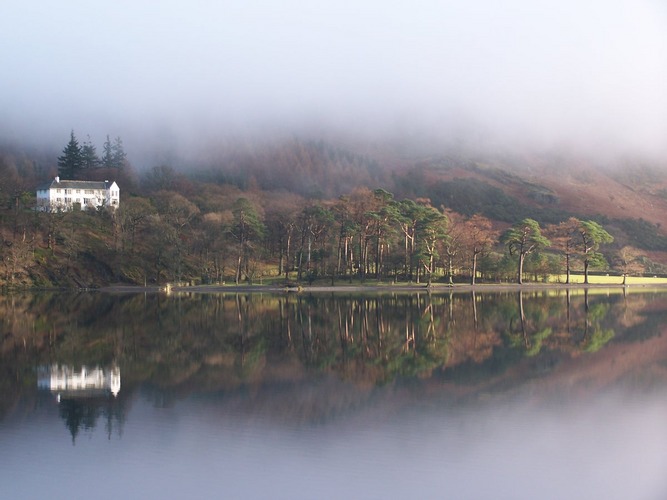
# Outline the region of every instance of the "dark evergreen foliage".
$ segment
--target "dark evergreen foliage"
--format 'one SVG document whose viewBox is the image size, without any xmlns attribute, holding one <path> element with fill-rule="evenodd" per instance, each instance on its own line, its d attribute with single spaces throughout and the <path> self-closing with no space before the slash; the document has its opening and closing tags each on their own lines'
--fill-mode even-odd
<svg viewBox="0 0 667 500">
<path fill-rule="evenodd" d="M 103 149 L 103 155 L 101 161 L 102 166 L 105 168 L 122 169 L 126 162 L 127 155 L 124 150 L 123 143 L 120 137 L 116 137 L 113 142 L 107 134 Z"/>
<path fill-rule="evenodd" d="M 58 157 L 58 172 L 61 179 L 78 179 L 83 165 L 83 159 L 82 150 L 76 138 L 73 130 L 72 129 L 70 140 L 63 150 L 62 156 Z"/>
<path fill-rule="evenodd" d="M 116 137 L 111 147 L 111 167 L 116 169 L 120 169 L 124 166 L 126 159 L 126 154 L 124 150 L 122 141 L 120 137 Z"/>
<path fill-rule="evenodd" d="M 96 148 L 90 141 L 89 136 L 88 139 L 83 145 L 81 149 L 82 164 L 82 168 L 87 169 L 91 169 L 96 168 L 100 165 L 100 160 L 97 155 Z"/>
<path fill-rule="evenodd" d="M 101 161 L 103 168 L 113 168 L 113 149 L 111 141 L 108 134 L 105 141 L 103 148 L 103 155 Z"/>
</svg>

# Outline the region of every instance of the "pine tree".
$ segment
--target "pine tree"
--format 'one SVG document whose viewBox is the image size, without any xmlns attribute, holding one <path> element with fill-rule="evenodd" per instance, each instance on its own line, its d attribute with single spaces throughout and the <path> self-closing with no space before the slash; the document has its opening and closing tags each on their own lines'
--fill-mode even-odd
<svg viewBox="0 0 667 500">
<path fill-rule="evenodd" d="M 537 252 L 541 249 L 550 245 L 550 241 L 542 235 L 538 221 L 527 218 L 522 221 L 515 224 L 502 235 L 500 241 L 508 247 L 510 255 L 518 254 L 517 284 L 523 284 L 523 270 L 525 258 L 530 254 Z"/>
<path fill-rule="evenodd" d="M 63 155 L 58 158 L 58 174 L 63 179 L 76 179 L 78 176 L 83 164 L 82 152 L 77 140 L 72 129 L 70 141 L 63 150 Z"/>
<path fill-rule="evenodd" d="M 96 149 L 94 145 L 90 142 L 90 138 L 88 135 L 88 140 L 84 143 L 81 149 L 82 165 L 83 168 L 88 169 L 96 168 L 99 164 L 100 160 L 97 156 Z"/>
<path fill-rule="evenodd" d="M 112 144 L 110 140 L 109 135 L 107 135 L 106 140 L 103 146 L 103 155 L 101 161 L 103 168 L 113 168 L 114 153 Z"/>
<path fill-rule="evenodd" d="M 581 221 L 578 230 L 580 238 L 579 246 L 584 262 L 584 283 L 589 284 L 589 267 L 591 264 L 601 266 L 603 266 L 607 264 L 603 255 L 597 251 L 601 244 L 613 243 L 614 239 L 600 224 L 591 220 L 586 221 Z"/>
<path fill-rule="evenodd" d="M 112 146 L 111 145 L 112 161 L 112 167 L 118 169 L 122 169 L 125 163 L 126 155 L 124 151 L 122 141 L 120 137 L 116 137 Z"/>
</svg>

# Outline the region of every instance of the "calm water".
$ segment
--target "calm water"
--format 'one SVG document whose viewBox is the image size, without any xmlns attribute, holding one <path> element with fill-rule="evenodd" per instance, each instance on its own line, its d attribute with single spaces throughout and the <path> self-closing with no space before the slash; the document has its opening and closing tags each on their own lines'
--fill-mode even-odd
<svg viewBox="0 0 667 500">
<path fill-rule="evenodd" d="M 553 293 L 272 295 L 264 294 L 183 296 L 90 294 L 47 294 L 0 296 L 0 484 L 3 498 L 282 498 L 667 499 L 667 293 L 595 290 Z"/>
</svg>

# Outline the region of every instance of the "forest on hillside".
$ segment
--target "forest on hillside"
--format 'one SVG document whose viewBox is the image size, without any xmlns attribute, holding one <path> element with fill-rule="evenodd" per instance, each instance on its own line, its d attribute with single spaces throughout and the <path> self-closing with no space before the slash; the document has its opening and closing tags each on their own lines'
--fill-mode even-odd
<svg viewBox="0 0 667 500">
<path fill-rule="evenodd" d="M 119 138 L 105 142 L 101 159 L 89 141 L 80 146 L 73 132 L 60 157 L 11 147 L 0 151 L 0 284 L 5 287 L 95 287 L 116 283 L 159 285 L 167 283 L 301 283 L 349 281 L 484 282 L 543 280 L 549 275 L 596 271 L 621 275 L 662 274 L 667 272 L 667 239 L 652 222 L 578 213 L 554 202 L 555 196 L 543 187 L 523 184 L 526 198 L 521 200 L 495 185 L 493 179 L 467 178 L 434 179 L 422 165 L 402 159 L 384 165 L 381 159 L 322 142 L 293 140 L 260 148 L 232 149 L 218 159 L 186 170 L 163 164 L 137 173 Z M 120 209 L 64 212 L 35 211 L 35 187 L 59 174 L 64 178 L 117 181 L 121 191 Z M 465 158 L 450 161 L 461 168 L 474 169 Z"/>
</svg>

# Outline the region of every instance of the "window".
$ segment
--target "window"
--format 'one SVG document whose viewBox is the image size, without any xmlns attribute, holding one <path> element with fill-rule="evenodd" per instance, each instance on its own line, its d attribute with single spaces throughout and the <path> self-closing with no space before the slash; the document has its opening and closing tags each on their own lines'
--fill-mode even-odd
<svg viewBox="0 0 667 500">
<path fill-rule="evenodd" d="M 78 188 L 76 191 L 77 194 L 80 194 L 81 192 L 80 188 L 79 190 Z"/>
<path fill-rule="evenodd" d="M 93 190 L 89 189 L 84 190 L 85 192 L 85 194 L 94 194 Z"/>
<path fill-rule="evenodd" d="M 61 193 L 61 189 L 59 188 L 57 189 L 56 190 L 57 193 Z"/>
<path fill-rule="evenodd" d="M 72 194 L 72 189 L 65 189 L 65 194 Z"/>
</svg>

